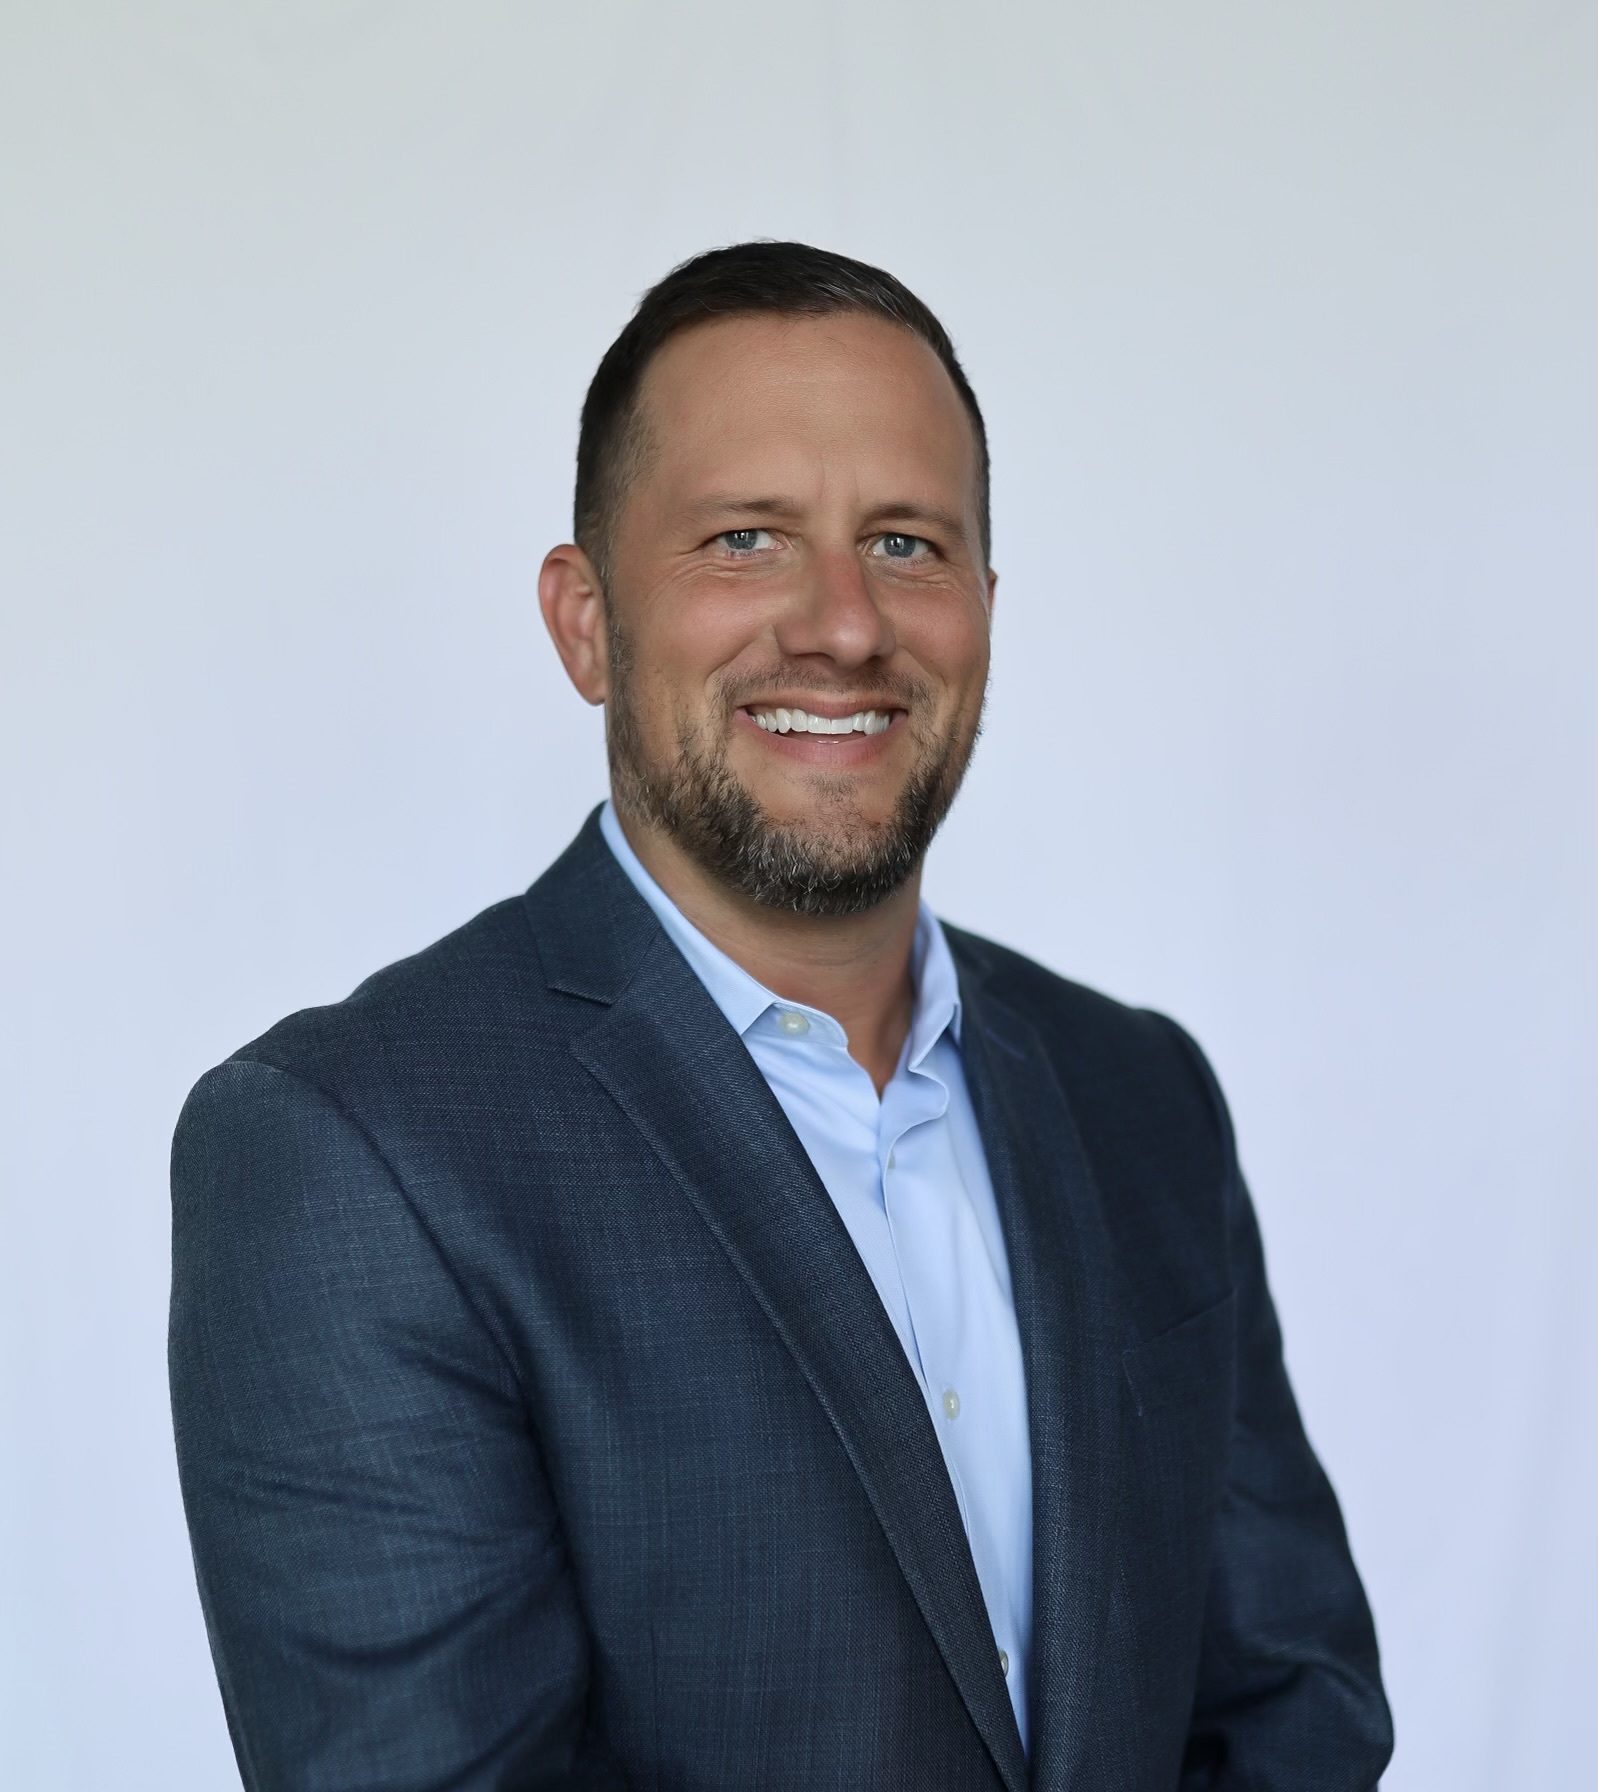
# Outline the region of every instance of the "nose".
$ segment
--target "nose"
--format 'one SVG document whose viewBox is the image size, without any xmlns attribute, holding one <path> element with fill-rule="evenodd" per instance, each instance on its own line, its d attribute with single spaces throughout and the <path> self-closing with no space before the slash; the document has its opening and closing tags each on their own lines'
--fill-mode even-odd
<svg viewBox="0 0 1598 1792">
<path fill-rule="evenodd" d="M 892 655 L 897 644 L 892 625 L 855 550 L 841 549 L 816 556 L 779 618 L 776 632 L 778 645 L 786 656 L 821 655 L 849 667 Z"/>
</svg>

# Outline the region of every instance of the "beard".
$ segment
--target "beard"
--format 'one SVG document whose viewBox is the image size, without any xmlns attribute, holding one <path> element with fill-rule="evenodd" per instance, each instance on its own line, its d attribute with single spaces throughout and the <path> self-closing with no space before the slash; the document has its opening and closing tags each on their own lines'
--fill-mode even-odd
<svg viewBox="0 0 1598 1792">
<path fill-rule="evenodd" d="M 923 859 L 961 784 L 981 728 L 981 712 L 964 736 L 920 739 L 917 757 L 887 821 L 873 824 L 859 813 L 848 775 L 818 774 L 811 784 L 822 812 L 816 821 L 784 823 L 771 817 L 730 768 L 722 740 L 701 742 L 688 722 L 678 721 L 676 759 L 666 766 L 650 762 L 633 700 L 635 664 L 628 639 L 611 620 L 608 637 L 611 692 L 606 705 L 606 741 L 617 806 L 670 835 L 700 866 L 729 888 L 768 907 L 808 916 L 844 916 L 868 911 L 902 886 Z M 873 684 L 912 714 L 921 713 L 930 691 L 918 681 L 875 679 Z M 782 683 L 780 677 L 728 679 L 717 693 L 725 713 L 732 714 L 739 698 Z"/>
</svg>

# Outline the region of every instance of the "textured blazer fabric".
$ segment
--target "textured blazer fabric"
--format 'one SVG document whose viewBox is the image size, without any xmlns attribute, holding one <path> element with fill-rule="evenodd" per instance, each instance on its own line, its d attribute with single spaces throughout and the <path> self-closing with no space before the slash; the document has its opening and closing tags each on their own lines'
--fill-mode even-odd
<svg viewBox="0 0 1598 1792">
<path fill-rule="evenodd" d="M 595 817 L 542 879 L 331 1005 L 294 1013 L 198 1080 L 175 1130 L 170 1370 L 179 1467 L 204 1613 L 243 1783 L 286 1792 L 426 1792 L 626 1786 L 650 1792 L 1273 1789 L 1342 1792 L 1374 1787 L 1391 1747 L 1372 1624 L 1333 1494 L 1299 1422 L 1224 1102 L 1198 1049 L 1171 1021 L 1082 989 L 995 945 L 949 928 L 964 1002 L 963 1055 L 1007 1238 L 1027 1382 L 1035 1519 L 1032 1751 L 1023 1752 L 954 1496 L 920 1389 L 841 1220 L 754 1062 L 608 852 Z"/>
</svg>

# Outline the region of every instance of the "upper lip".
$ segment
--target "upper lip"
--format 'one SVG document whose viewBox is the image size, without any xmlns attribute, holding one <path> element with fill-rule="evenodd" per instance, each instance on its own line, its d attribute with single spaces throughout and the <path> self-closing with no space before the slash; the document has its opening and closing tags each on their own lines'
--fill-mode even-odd
<svg viewBox="0 0 1598 1792">
<path fill-rule="evenodd" d="M 903 705 L 881 699 L 841 700 L 831 697 L 779 695 L 747 702 L 739 707 L 746 710 L 783 708 L 803 710 L 807 714 L 832 719 L 837 719 L 865 712 L 893 713 L 902 709 Z"/>
</svg>

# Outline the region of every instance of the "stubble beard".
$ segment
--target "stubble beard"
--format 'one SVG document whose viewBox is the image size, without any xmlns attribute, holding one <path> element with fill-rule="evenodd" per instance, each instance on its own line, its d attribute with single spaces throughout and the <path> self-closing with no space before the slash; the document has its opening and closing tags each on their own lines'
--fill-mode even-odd
<svg viewBox="0 0 1598 1792">
<path fill-rule="evenodd" d="M 869 824 L 855 809 L 848 776 L 819 775 L 812 784 L 833 826 L 774 821 L 732 771 L 721 740 L 706 748 L 685 720 L 678 724 L 676 761 L 665 766 L 650 762 L 632 699 L 635 664 L 628 639 L 612 620 L 609 632 L 610 695 L 606 705 L 606 739 L 614 797 L 619 808 L 668 834 L 703 868 L 729 888 L 765 906 L 807 916 L 843 916 L 866 912 L 902 886 L 921 862 L 959 789 L 981 730 L 981 713 L 965 738 L 925 739 L 888 820 Z M 901 682 L 895 691 L 911 714 L 928 692 Z"/>
</svg>

